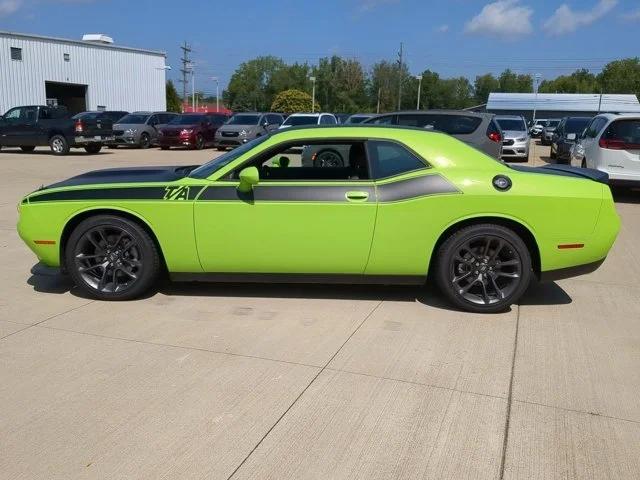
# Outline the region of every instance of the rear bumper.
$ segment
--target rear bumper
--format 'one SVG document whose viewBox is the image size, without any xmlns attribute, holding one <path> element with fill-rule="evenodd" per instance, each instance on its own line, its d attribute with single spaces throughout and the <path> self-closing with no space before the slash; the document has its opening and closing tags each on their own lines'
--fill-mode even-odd
<svg viewBox="0 0 640 480">
<path fill-rule="evenodd" d="M 114 141 L 115 137 L 112 135 L 102 135 L 80 136 L 79 135 L 74 137 L 73 145 L 83 145 L 97 143 L 109 143 Z"/>
<path fill-rule="evenodd" d="M 593 262 L 581 265 L 545 271 L 540 273 L 540 282 L 550 282 L 570 278 L 591 273 L 597 270 L 604 262 L 606 258 Z"/>
</svg>

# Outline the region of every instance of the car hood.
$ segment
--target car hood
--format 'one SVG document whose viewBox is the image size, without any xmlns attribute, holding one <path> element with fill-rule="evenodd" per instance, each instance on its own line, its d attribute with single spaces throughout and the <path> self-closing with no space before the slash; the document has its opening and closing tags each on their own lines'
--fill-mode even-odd
<svg viewBox="0 0 640 480">
<path fill-rule="evenodd" d="M 200 127 L 200 125 L 199 124 L 169 125 L 168 124 L 161 129 L 162 130 L 177 130 L 190 129 L 194 129 Z"/>
<path fill-rule="evenodd" d="M 519 131 L 503 130 L 503 135 L 505 139 L 514 139 L 524 137 L 528 136 L 526 131 Z"/>
<path fill-rule="evenodd" d="M 72 187 L 88 185 L 120 184 L 125 183 L 158 183 L 171 182 L 186 177 L 197 165 L 190 166 L 174 166 L 140 167 L 109 169 L 92 171 L 43 187 L 38 191 L 64 187 Z"/>
</svg>

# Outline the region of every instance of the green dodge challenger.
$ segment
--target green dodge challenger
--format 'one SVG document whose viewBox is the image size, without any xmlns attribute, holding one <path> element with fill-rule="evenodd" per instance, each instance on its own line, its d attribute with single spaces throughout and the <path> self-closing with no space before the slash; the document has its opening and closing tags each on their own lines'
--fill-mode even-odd
<svg viewBox="0 0 640 480">
<path fill-rule="evenodd" d="M 538 168 L 510 167 L 445 134 L 409 128 L 374 126 L 291 128 L 258 138 L 201 166 L 127 168 L 93 171 L 40 189 L 26 196 L 19 205 L 19 235 L 45 265 L 63 268 L 83 291 L 100 300 L 134 299 L 152 287 L 163 271 L 177 280 L 422 284 L 432 280 L 456 307 L 470 311 L 495 313 L 518 301 L 532 279 L 551 280 L 592 272 L 603 262 L 621 227 L 605 174 L 592 170 L 552 165 Z M 320 164 L 303 166 L 298 152 L 311 145 L 315 152 L 340 149 L 346 159 L 341 166 Z"/>
</svg>

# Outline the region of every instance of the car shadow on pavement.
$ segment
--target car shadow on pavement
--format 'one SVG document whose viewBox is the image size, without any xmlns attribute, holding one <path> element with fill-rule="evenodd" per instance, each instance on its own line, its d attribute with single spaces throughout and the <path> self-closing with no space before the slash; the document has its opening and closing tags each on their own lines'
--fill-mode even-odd
<svg viewBox="0 0 640 480">
<path fill-rule="evenodd" d="M 620 187 L 612 186 L 611 188 L 615 203 L 640 204 L 640 189 L 625 187 Z"/>
<path fill-rule="evenodd" d="M 306 284 L 228 283 L 183 283 L 166 281 L 161 281 L 157 288 L 144 295 L 141 299 L 151 298 L 158 294 L 169 296 L 216 297 L 236 297 L 318 299 L 387 301 L 398 302 L 417 302 L 429 307 L 446 310 L 459 311 L 447 302 L 435 286 L 429 284 L 422 286 L 376 285 Z M 52 294 L 62 294 L 69 293 L 77 297 L 91 299 L 76 287 L 68 276 L 62 274 L 59 269 L 47 267 L 39 263 L 32 267 L 31 274 L 27 282 L 37 292 Z M 571 298 L 556 282 L 542 283 L 533 282 L 520 301 L 520 305 L 564 305 L 572 302 Z"/>
<path fill-rule="evenodd" d="M 35 150 L 30 152 L 23 152 L 19 149 L 11 149 L 11 147 L 4 147 L 0 152 L 0 154 L 12 154 L 35 155 L 43 155 L 56 156 L 48 149 Z M 102 150 L 96 153 L 89 153 L 81 149 L 71 149 L 68 153 L 63 156 L 91 156 L 110 155 L 114 152 Z"/>
</svg>

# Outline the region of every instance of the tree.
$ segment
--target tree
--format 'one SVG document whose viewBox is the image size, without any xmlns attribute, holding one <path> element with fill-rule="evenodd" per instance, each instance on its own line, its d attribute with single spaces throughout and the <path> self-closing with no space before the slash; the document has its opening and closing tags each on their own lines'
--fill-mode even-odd
<svg viewBox="0 0 640 480">
<path fill-rule="evenodd" d="M 374 111 L 378 103 L 378 97 L 380 101 L 380 112 L 397 110 L 399 73 L 398 66 L 395 62 L 384 60 L 373 65 L 370 74 L 369 94 L 370 104 L 374 106 Z M 402 77 L 403 82 L 403 105 L 408 102 L 407 87 L 411 85 L 412 79 L 405 63 L 403 65 Z M 412 102 L 415 109 L 415 93 Z"/>
<path fill-rule="evenodd" d="M 539 92 L 548 93 L 593 93 L 598 91 L 598 86 L 596 76 L 592 74 L 586 69 L 580 69 L 567 76 L 560 76 L 554 79 L 542 81 L 539 88 Z"/>
<path fill-rule="evenodd" d="M 351 113 L 368 109 L 368 101 L 366 91 L 366 75 L 362 66 L 359 61 L 351 59 L 345 59 L 336 56 L 320 58 L 318 66 L 313 69 L 313 75 L 316 79 L 316 86 L 317 98 L 321 99 L 325 109 L 336 113 L 340 112 Z"/>
<path fill-rule="evenodd" d="M 500 89 L 500 83 L 498 79 L 492 74 L 486 74 L 484 75 L 476 76 L 474 85 L 475 99 L 476 104 L 482 104 L 487 103 L 488 99 L 490 93 L 494 92 L 498 92 Z"/>
<path fill-rule="evenodd" d="M 167 111 L 180 113 L 182 110 L 182 102 L 172 81 L 173 80 L 167 80 L 166 85 L 166 105 Z"/>
<path fill-rule="evenodd" d="M 271 106 L 271 111 L 285 113 L 310 112 L 312 109 L 312 97 L 306 92 L 294 89 L 290 89 L 279 93 L 275 98 Z M 315 108 L 316 111 L 321 110 L 319 105 L 316 101 Z"/>
<path fill-rule="evenodd" d="M 261 110 L 268 110 L 273 100 L 274 93 L 269 87 L 273 77 L 281 70 L 286 69 L 287 65 L 279 58 L 271 56 L 264 56 L 242 63 L 234 72 L 224 93 L 225 104 L 234 111 Z"/>
<path fill-rule="evenodd" d="M 516 93 L 528 93 L 533 92 L 533 80 L 531 75 L 521 74 L 517 74 L 509 69 L 504 70 L 499 77 L 499 92 Z"/>
<path fill-rule="evenodd" d="M 636 57 L 613 61 L 607 64 L 597 78 L 603 93 L 633 93 L 640 96 L 640 59 Z"/>
</svg>

